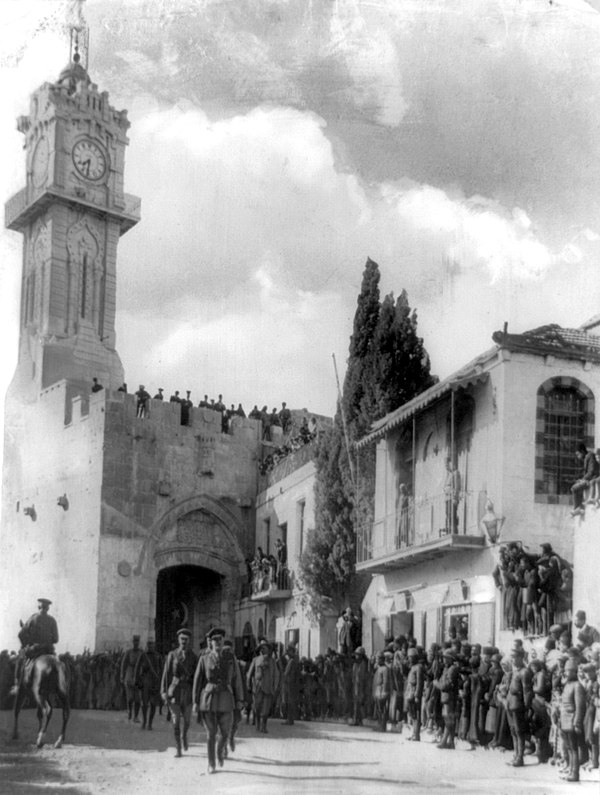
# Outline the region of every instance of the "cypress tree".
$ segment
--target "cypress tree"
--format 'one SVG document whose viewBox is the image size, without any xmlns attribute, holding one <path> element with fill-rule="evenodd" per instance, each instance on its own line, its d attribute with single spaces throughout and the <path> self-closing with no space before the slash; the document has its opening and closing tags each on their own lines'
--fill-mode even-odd
<svg viewBox="0 0 600 795">
<path fill-rule="evenodd" d="M 317 617 L 327 605 L 339 610 L 349 603 L 357 609 L 371 577 L 356 574 L 356 526 L 368 526 L 373 520 L 375 480 L 375 449 L 370 445 L 361 451 L 360 469 L 352 476 L 339 401 L 332 428 L 320 437 L 316 453 L 315 506 L 315 527 L 308 532 L 306 546 L 300 561 L 300 578 L 305 592 L 304 603 Z M 379 289 L 380 274 L 378 264 L 367 258 L 354 320 L 342 398 L 350 455 L 354 456 L 353 443 L 367 432 L 373 422 L 436 382 L 430 373 L 430 363 L 421 338 L 417 334 L 417 314 L 411 310 L 404 289 L 396 302 L 391 292 L 381 303 Z"/>
</svg>

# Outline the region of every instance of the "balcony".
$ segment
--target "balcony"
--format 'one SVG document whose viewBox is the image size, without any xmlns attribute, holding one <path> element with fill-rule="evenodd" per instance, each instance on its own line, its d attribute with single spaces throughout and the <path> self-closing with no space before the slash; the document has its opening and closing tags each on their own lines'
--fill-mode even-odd
<svg viewBox="0 0 600 795">
<path fill-rule="evenodd" d="M 382 573 L 391 569 L 400 569 L 450 554 L 483 548 L 486 542 L 479 525 L 481 498 L 479 493 L 463 492 L 456 507 L 442 493 L 431 497 L 411 498 L 402 509 L 377 520 L 371 525 L 359 529 L 357 541 L 357 571 L 368 571 L 372 573 Z"/>
<path fill-rule="evenodd" d="M 249 586 L 249 593 L 247 594 L 252 601 L 266 602 L 289 599 L 292 595 L 292 580 L 291 573 L 285 565 L 279 572 L 266 566 L 254 572 L 252 580 Z"/>
</svg>

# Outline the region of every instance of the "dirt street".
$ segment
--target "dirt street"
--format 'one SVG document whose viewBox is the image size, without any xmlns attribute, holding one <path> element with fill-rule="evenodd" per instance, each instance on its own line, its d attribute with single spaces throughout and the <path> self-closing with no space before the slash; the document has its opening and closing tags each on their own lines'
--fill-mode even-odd
<svg viewBox="0 0 600 795">
<path fill-rule="evenodd" d="M 0 794 L 17 795 L 24 793 L 68 793 L 72 795 L 113 795 L 225 793 L 292 795 L 296 793 L 341 793 L 345 795 L 371 793 L 441 793 L 452 792 L 479 795 L 554 795 L 571 792 L 597 794 L 599 773 L 582 773 L 582 784 L 566 785 L 550 765 L 539 766 L 531 756 L 522 770 L 507 766 L 507 754 L 479 749 L 470 753 L 467 744 L 459 743 L 456 751 L 439 751 L 427 735 L 420 744 L 408 742 L 406 733 L 378 734 L 368 727 L 356 728 L 334 723 L 298 723 L 290 728 L 272 719 L 268 736 L 258 735 L 251 726 L 242 725 L 237 749 L 215 775 L 207 775 L 203 728 L 193 723 L 190 750 L 182 759 L 175 759 L 171 726 L 159 717 L 153 732 L 141 731 L 139 725 L 129 723 L 121 712 L 73 711 L 65 746 L 58 751 L 49 744 L 39 751 L 34 745 L 37 723 L 32 709 L 22 714 L 20 741 L 9 741 L 12 718 L 11 712 L 0 712 Z M 61 714 L 54 713 L 48 741 L 56 739 Z"/>
</svg>

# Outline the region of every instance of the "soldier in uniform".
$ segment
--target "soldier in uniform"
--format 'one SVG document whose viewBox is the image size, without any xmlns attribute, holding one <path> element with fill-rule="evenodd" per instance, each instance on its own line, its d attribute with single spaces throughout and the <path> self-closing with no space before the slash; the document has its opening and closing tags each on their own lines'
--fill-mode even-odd
<svg viewBox="0 0 600 795">
<path fill-rule="evenodd" d="M 283 668 L 281 696 L 282 710 L 285 715 L 284 725 L 293 725 L 295 720 L 298 716 L 300 696 L 301 674 L 300 664 L 297 656 L 295 647 L 291 644 L 286 651 L 287 662 Z"/>
<path fill-rule="evenodd" d="M 267 733 L 267 722 L 279 684 L 279 672 L 275 661 L 271 655 L 271 646 L 264 638 L 259 645 L 259 655 L 252 660 L 247 675 L 247 689 L 253 693 L 253 706 L 259 732 Z"/>
<path fill-rule="evenodd" d="M 167 704 L 173 725 L 176 748 L 176 758 L 182 757 L 182 749 L 188 751 L 188 742 L 187 738 L 192 710 L 193 698 L 192 699 L 194 675 L 199 658 L 191 648 L 191 631 L 186 628 L 182 628 L 177 631 L 178 647 L 169 653 L 164 665 L 161 683 L 161 696 L 165 704 Z"/>
<path fill-rule="evenodd" d="M 162 655 L 156 651 L 154 638 L 147 641 L 147 649 L 138 658 L 134 672 L 134 684 L 141 689 L 142 715 L 142 722 L 141 729 L 152 730 L 152 725 L 156 709 L 161 704 L 160 691 L 161 677 L 163 664 Z"/>
<path fill-rule="evenodd" d="M 522 647 L 516 645 L 511 652 L 511 660 L 513 668 L 508 688 L 507 701 L 507 715 L 513 741 L 514 751 L 514 756 L 509 764 L 516 767 L 524 766 L 525 739 L 528 728 L 527 714 L 531 707 L 533 698 L 532 677 L 531 671 L 524 664 L 525 653 Z"/>
<path fill-rule="evenodd" d="M 560 728 L 564 741 L 568 764 L 566 782 L 578 782 L 580 775 L 580 744 L 584 731 L 584 719 L 586 704 L 584 687 L 578 679 L 578 666 L 576 658 L 571 657 L 565 662 L 564 673 L 566 679 L 561 696 L 560 707 Z"/>
<path fill-rule="evenodd" d="M 52 602 L 45 598 L 38 598 L 38 612 L 33 614 L 22 627 L 19 633 L 19 638 L 22 644 L 22 649 L 18 655 L 15 670 L 15 680 L 12 693 L 16 694 L 21 683 L 28 684 L 33 666 L 33 660 L 44 654 L 55 654 L 54 646 L 58 641 L 59 637 L 57 623 L 53 616 L 49 616 L 49 608 Z"/>
<path fill-rule="evenodd" d="M 364 647 L 360 646 L 354 652 L 354 661 L 352 669 L 352 681 L 353 713 L 350 725 L 357 726 L 362 726 L 366 710 L 368 684 L 369 682 L 369 666 Z"/>
<path fill-rule="evenodd" d="M 125 689 L 128 716 L 128 720 L 132 719 L 133 712 L 133 723 L 139 723 L 140 697 L 140 693 L 138 689 L 135 685 L 135 667 L 143 651 L 139 648 L 140 640 L 140 635 L 134 635 L 132 639 L 132 648 L 125 652 L 121 661 L 120 676 L 120 680 Z"/>
<path fill-rule="evenodd" d="M 444 667 L 440 677 L 433 681 L 433 685 L 441 694 L 442 716 L 444 723 L 444 733 L 440 742 L 436 747 L 442 749 L 455 749 L 454 739 L 456 728 L 456 714 L 459 684 L 459 667 L 456 662 L 454 655 L 449 649 L 444 649 L 443 654 Z"/>
<path fill-rule="evenodd" d="M 419 652 L 416 648 L 408 648 L 407 653 L 408 663 L 410 667 L 406 678 L 405 693 L 406 708 L 409 715 L 412 728 L 411 736 L 407 739 L 419 742 L 420 740 L 422 701 L 424 686 L 424 667 Z"/>
<path fill-rule="evenodd" d="M 244 694 L 239 668 L 232 650 L 223 646 L 225 631 L 219 628 L 212 628 L 206 636 L 210 646 L 209 650 L 200 657 L 193 680 L 193 710 L 200 713 L 207 735 L 208 774 L 216 773 L 215 749 L 219 767 L 223 766 L 233 722 L 234 709 L 242 710 Z M 217 732 L 220 737 L 217 744 Z"/>
</svg>

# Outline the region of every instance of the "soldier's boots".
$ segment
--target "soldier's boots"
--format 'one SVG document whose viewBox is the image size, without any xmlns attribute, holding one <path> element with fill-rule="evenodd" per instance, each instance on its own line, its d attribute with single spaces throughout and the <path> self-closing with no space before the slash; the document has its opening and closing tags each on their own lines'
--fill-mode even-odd
<svg viewBox="0 0 600 795">
<path fill-rule="evenodd" d="M 187 730 L 184 729 L 183 733 L 182 734 L 182 742 L 183 750 L 187 752 L 188 751 L 188 747 Z"/>
<path fill-rule="evenodd" d="M 176 746 L 176 750 L 175 757 L 178 758 L 182 757 L 182 749 L 180 731 L 179 727 L 174 727 L 174 734 Z"/>
</svg>

